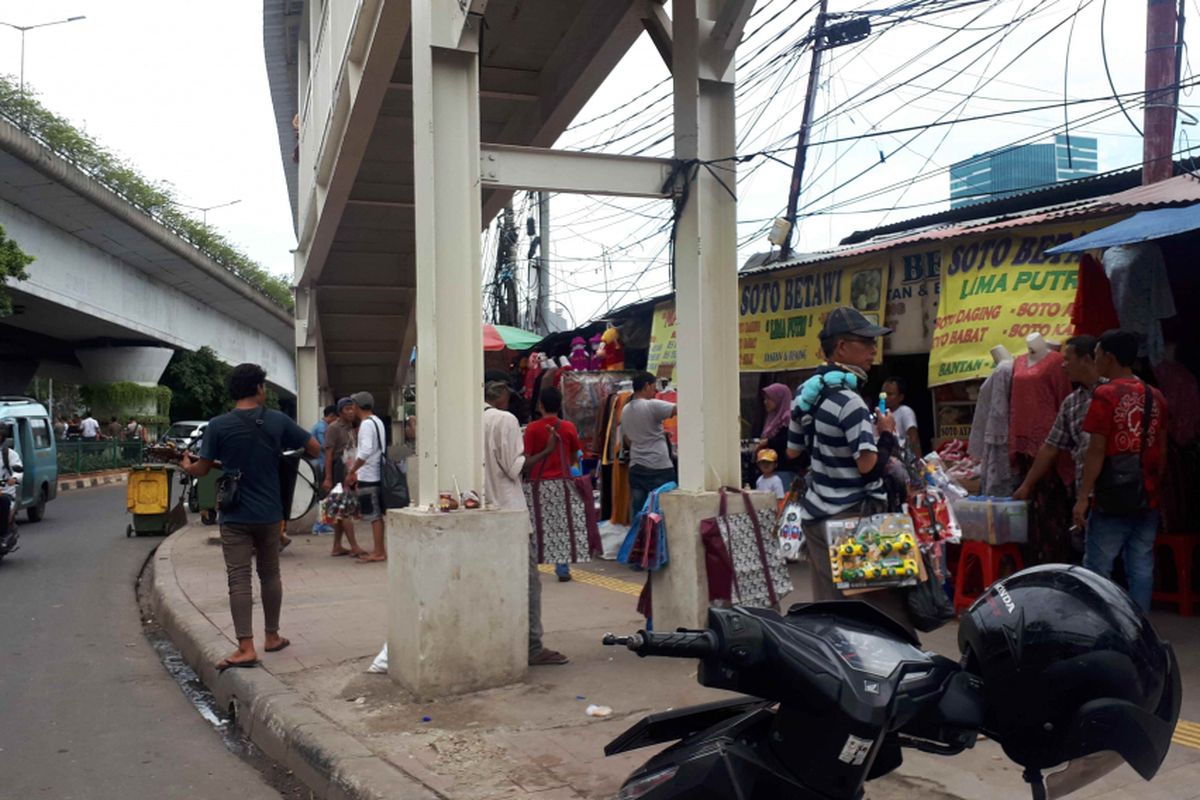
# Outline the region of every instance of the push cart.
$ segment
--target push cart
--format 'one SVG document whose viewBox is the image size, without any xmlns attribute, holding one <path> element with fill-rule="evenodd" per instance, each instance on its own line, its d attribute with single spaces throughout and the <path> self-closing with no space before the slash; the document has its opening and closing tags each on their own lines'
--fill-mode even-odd
<svg viewBox="0 0 1200 800">
<path fill-rule="evenodd" d="M 144 464 L 130 469 L 127 481 L 127 508 L 131 515 L 131 521 L 127 526 L 126 537 L 145 534 L 168 535 L 187 524 L 187 516 L 182 499 L 172 508 L 171 497 L 176 469 L 174 465 L 160 464 Z"/>
</svg>

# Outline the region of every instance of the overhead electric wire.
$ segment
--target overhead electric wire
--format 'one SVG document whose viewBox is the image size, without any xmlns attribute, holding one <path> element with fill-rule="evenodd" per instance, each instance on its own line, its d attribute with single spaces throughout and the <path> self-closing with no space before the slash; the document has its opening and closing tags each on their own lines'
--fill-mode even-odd
<svg viewBox="0 0 1200 800">
<path fill-rule="evenodd" d="M 1114 96 L 1119 98 L 1109 65 L 1106 42 L 1106 24 L 1107 0 L 1102 0 L 1100 24 L 1100 38 L 1102 59 L 1107 79 Z M 1139 136 L 1143 136 L 1143 132 L 1121 103 L 1121 111 Z"/>
</svg>

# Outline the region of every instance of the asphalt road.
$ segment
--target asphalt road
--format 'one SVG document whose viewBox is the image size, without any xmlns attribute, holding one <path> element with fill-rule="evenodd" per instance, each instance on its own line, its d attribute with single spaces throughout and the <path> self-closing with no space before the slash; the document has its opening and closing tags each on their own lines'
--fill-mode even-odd
<svg viewBox="0 0 1200 800">
<path fill-rule="evenodd" d="M 0 798 L 75 800 L 145 798 L 215 798 L 231 795 L 241 800 L 280 799 L 280 793 L 267 785 L 258 771 L 228 751 L 216 731 L 186 699 L 143 634 L 134 585 L 146 557 L 161 540 L 156 537 L 127 539 L 124 485 L 63 493 L 49 505 L 43 522 L 20 525 L 21 549 L 0 561 Z"/>
</svg>

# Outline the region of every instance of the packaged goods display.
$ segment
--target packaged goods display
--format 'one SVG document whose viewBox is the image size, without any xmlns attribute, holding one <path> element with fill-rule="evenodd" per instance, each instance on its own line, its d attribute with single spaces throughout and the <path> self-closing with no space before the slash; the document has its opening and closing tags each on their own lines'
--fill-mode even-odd
<svg viewBox="0 0 1200 800">
<path fill-rule="evenodd" d="M 831 520 L 825 524 L 830 545 L 829 552 L 833 581 L 838 589 L 882 588 L 916 585 L 920 574 L 918 546 L 911 518 L 907 514 L 891 513 L 873 515 L 857 519 Z"/>
</svg>

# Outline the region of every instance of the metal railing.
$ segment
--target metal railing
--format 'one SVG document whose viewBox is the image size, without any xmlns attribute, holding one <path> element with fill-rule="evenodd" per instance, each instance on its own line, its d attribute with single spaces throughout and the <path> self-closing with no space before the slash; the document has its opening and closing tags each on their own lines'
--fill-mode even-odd
<svg viewBox="0 0 1200 800">
<path fill-rule="evenodd" d="M 81 441 L 59 440 L 57 444 L 57 461 L 59 475 L 77 474 L 125 468 L 143 463 L 144 444 L 134 441 Z"/>
</svg>

